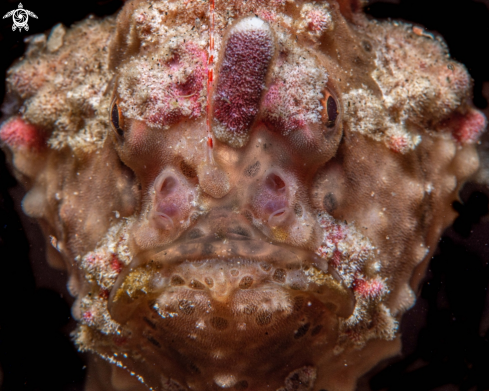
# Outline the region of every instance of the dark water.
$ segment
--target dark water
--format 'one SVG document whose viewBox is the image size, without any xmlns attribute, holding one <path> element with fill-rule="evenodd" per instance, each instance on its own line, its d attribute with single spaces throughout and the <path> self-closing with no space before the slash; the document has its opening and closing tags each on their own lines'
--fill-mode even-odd
<svg viewBox="0 0 489 391">
<path fill-rule="evenodd" d="M 453 206 L 460 214 L 453 227 L 445 232 L 414 307 L 404 316 L 401 326 L 403 345 L 402 355 L 381 364 L 362 379 L 359 385 L 359 390 L 489 390 L 489 302 L 487 292 L 489 277 L 489 225 L 488 208 L 489 190 L 470 183 L 462 192 L 462 202 Z M 70 314 L 71 299 L 65 288 L 66 276 L 48 267 L 44 257 L 44 243 L 36 222 L 20 213 L 21 187 L 10 175 L 5 166 L 5 157 L 0 153 L 0 381 L 2 390 L 66 391 L 83 389 L 85 356 L 78 354 L 70 342 L 69 333 L 75 326 Z M 441 34 L 447 42 L 452 56 L 466 65 L 474 80 L 474 103 L 488 115 L 487 100 L 489 96 L 489 1 L 463 0 L 385 0 L 371 1 L 366 11 L 374 17 L 400 19 L 417 23 Z M 71 2 L 60 0 L 30 1 L 23 1 L 24 7 L 36 13 L 40 19 L 31 19 L 29 33 L 12 32 L 10 20 L 0 20 L 0 98 L 4 93 L 4 73 L 13 60 L 22 55 L 24 50 L 23 37 L 42 32 L 61 22 L 68 26 L 91 13 L 99 16 L 110 15 L 120 7 L 122 1 L 108 0 L 91 0 Z M 0 15 L 18 7 L 18 1 L 0 0 Z"/>
</svg>

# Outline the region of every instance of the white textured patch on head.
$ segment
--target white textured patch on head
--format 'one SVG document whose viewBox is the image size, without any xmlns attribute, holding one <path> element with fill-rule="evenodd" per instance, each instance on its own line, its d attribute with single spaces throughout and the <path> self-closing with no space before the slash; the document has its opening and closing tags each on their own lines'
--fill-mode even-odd
<svg viewBox="0 0 489 391">
<path fill-rule="evenodd" d="M 272 69 L 272 75 L 273 83 L 269 88 L 265 101 L 265 111 L 270 118 L 280 121 L 312 124 L 321 122 L 321 116 L 322 106 L 320 100 L 324 97 L 322 93 L 328 81 L 328 74 L 325 68 L 318 63 L 316 58 L 308 51 L 297 46 L 290 40 L 290 36 L 278 34 L 278 46 L 284 48 L 282 60 L 276 61 Z M 281 131 L 285 135 L 289 134 L 293 129 L 286 127 Z"/>
<path fill-rule="evenodd" d="M 334 27 L 334 23 L 327 3 L 319 5 L 311 3 L 306 3 L 301 7 L 300 18 L 296 23 L 298 35 L 299 34 L 307 30 L 309 36 L 314 40 L 316 40 L 322 36 L 325 31 L 331 31 Z"/>
<path fill-rule="evenodd" d="M 270 31 L 270 27 L 269 26 L 266 22 L 261 19 L 257 17 L 248 17 L 238 22 L 231 30 L 231 34 L 238 32 L 244 31 L 257 30 Z"/>
<path fill-rule="evenodd" d="M 421 136 L 409 130 L 404 119 L 391 116 L 388 107 L 391 97 L 385 95 L 382 99 L 374 95 L 371 90 L 364 86 L 364 88 L 354 89 L 343 95 L 342 99 L 344 106 L 345 119 L 347 119 L 351 130 L 367 136 L 377 141 L 383 142 L 390 148 L 398 152 L 404 153 L 415 149 L 421 140 Z"/>
</svg>

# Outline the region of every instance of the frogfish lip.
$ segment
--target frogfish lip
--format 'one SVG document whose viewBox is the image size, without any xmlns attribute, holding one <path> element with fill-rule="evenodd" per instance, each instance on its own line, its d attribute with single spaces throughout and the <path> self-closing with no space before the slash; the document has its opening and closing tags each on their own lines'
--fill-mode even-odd
<svg viewBox="0 0 489 391">
<path fill-rule="evenodd" d="M 345 319 L 353 313 L 355 302 L 353 291 L 346 287 L 337 271 L 324 259 L 306 250 L 282 244 L 278 245 L 258 240 L 217 240 L 213 237 L 203 240 L 175 243 L 138 254 L 119 276 L 111 292 L 109 300 L 109 310 L 114 319 L 123 324 L 131 315 L 132 311 L 141 299 L 151 300 L 164 295 L 177 295 L 183 291 L 190 291 L 207 295 L 212 301 L 223 303 L 232 300 L 239 302 L 240 295 L 244 301 L 253 293 L 255 298 L 267 296 L 273 291 L 278 291 L 295 296 L 299 293 L 304 293 L 313 297 L 327 307 L 329 311 Z"/>
</svg>

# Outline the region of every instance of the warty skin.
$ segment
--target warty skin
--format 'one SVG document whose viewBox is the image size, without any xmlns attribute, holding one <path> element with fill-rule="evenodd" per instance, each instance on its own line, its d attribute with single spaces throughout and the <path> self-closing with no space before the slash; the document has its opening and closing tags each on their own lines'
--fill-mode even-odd
<svg viewBox="0 0 489 391">
<path fill-rule="evenodd" d="M 78 298 L 72 310 L 80 325 L 74 340 L 81 349 L 95 352 L 112 364 L 92 363 L 89 389 L 147 389 L 260 389 L 346 390 L 354 388 L 356 379 L 383 358 L 399 351 L 398 320 L 415 301 L 415 292 L 442 230 L 456 217 L 451 207 L 463 182 L 477 170 L 478 160 L 474 145 L 486 119 L 470 105 L 470 79 L 463 66 L 447 57 L 443 43 L 408 25 L 366 21 L 357 3 L 247 2 L 215 3 L 214 50 L 209 53 L 209 4 L 142 2 L 128 2 L 116 19 L 88 20 L 68 30 L 59 25 L 49 36 L 34 36 L 24 58 L 9 71 L 7 103 L 13 116 L 3 124 L 0 134 L 16 174 L 29 186 L 23 205 L 25 213 L 38 219 L 50 243 L 48 258 L 53 265 L 68 270 L 70 292 Z"/>
</svg>

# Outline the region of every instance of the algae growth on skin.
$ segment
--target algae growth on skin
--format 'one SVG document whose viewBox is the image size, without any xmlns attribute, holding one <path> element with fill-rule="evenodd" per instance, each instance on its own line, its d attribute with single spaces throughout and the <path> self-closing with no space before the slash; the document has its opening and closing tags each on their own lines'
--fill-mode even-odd
<svg viewBox="0 0 489 391">
<path fill-rule="evenodd" d="M 26 53 L 7 71 L 7 89 L 0 137 L 14 173 L 28 191 L 21 206 L 27 215 L 38 220 L 47 241 L 47 259 L 52 266 L 65 270 L 77 326 L 72 338 L 80 351 L 90 352 L 86 390 L 310 390 L 353 390 L 360 375 L 400 350 L 399 323 L 404 313 L 415 304 L 417 290 L 443 231 L 457 216 L 452 207 L 463 184 L 479 170 L 477 143 L 487 123 L 484 115 L 471 104 L 472 81 L 465 67 L 451 58 L 443 40 L 412 24 L 368 19 L 357 1 L 337 0 L 314 2 L 288 0 L 212 1 L 134 1 L 128 1 L 116 16 L 88 18 L 68 28 L 58 24 L 48 33 L 30 37 Z"/>
</svg>

